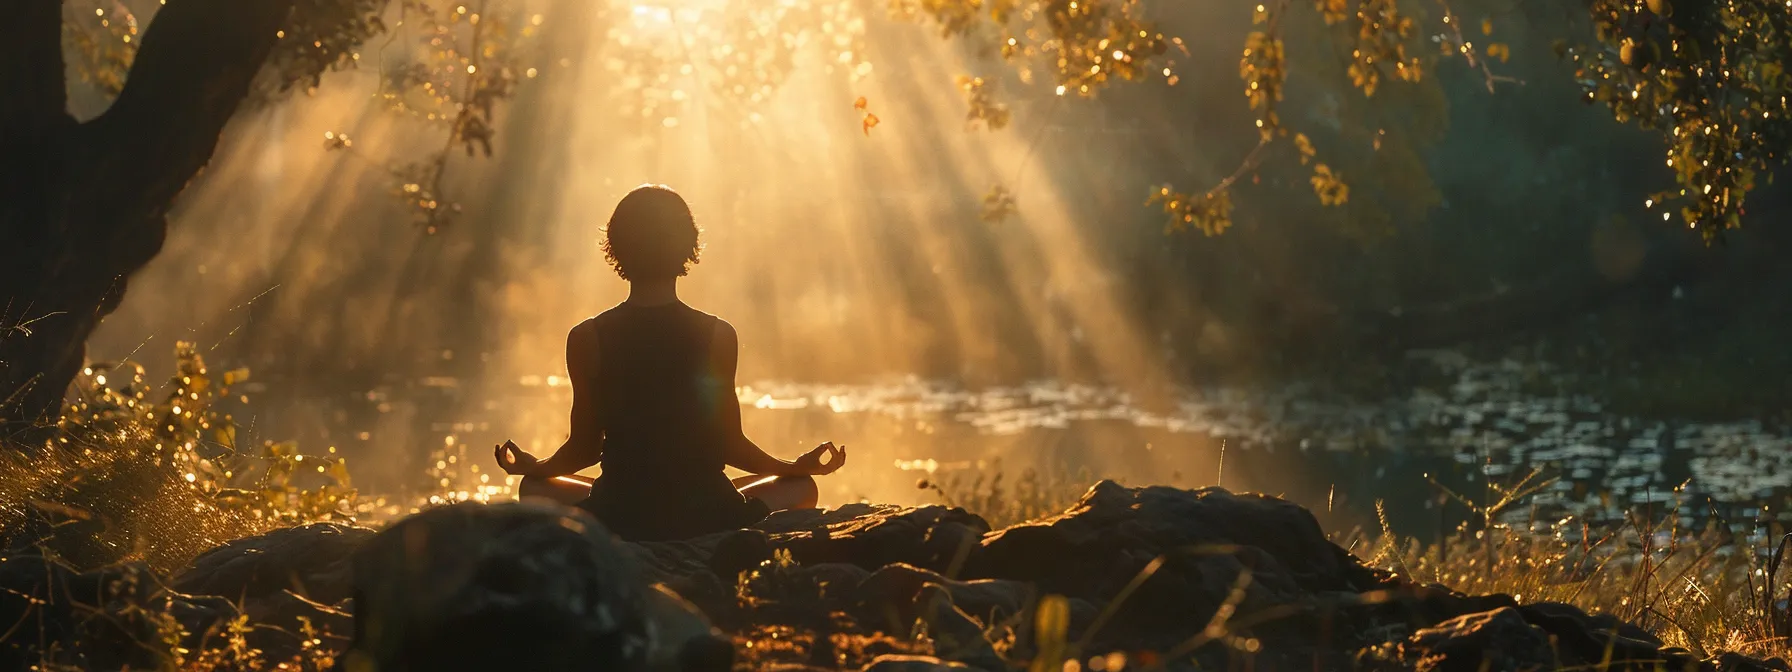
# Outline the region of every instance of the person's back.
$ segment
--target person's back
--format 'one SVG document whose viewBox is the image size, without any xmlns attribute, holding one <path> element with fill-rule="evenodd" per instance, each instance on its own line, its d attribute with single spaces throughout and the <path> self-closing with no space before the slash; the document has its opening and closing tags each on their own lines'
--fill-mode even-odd
<svg viewBox="0 0 1792 672">
<path fill-rule="evenodd" d="M 718 319 L 676 301 L 657 305 L 621 304 L 588 321 L 587 333 L 604 365 L 592 374 L 599 402 L 598 424 L 605 439 L 601 462 L 606 477 L 584 505 L 624 537 L 683 537 L 721 527 L 745 525 L 764 513 L 742 509 L 746 503 L 724 474 L 724 438 L 719 403 L 737 404 L 732 389 L 724 390 L 708 364 Z"/>
<path fill-rule="evenodd" d="M 830 473 L 844 464 L 845 451 L 827 442 L 791 463 L 768 456 L 742 434 L 734 383 L 739 345 L 734 328 L 718 318 L 690 308 L 678 300 L 675 282 L 699 259 L 698 229 L 686 203 L 668 187 L 650 185 L 635 189 L 619 203 L 604 234 L 604 256 L 631 288 L 627 301 L 575 327 L 568 336 L 567 359 L 573 394 L 569 440 L 549 459 L 541 462 L 509 441 L 495 448 L 495 458 L 508 473 L 524 477 L 519 494 L 580 504 L 623 538 L 635 540 L 683 538 L 752 524 L 773 510 L 814 507 L 818 492 L 812 477 Z M 573 475 L 579 470 L 601 462 L 604 476 L 594 481 Z M 754 475 L 730 481 L 723 470 L 730 465 Z"/>
</svg>

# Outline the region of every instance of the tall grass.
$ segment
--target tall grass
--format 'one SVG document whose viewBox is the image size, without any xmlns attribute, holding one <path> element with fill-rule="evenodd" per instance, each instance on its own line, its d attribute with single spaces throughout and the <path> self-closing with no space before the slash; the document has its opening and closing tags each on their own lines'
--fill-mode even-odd
<svg viewBox="0 0 1792 672">
<path fill-rule="evenodd" d="M 162 572 L 177 569 L 202 552 L 230 540 L 283 525 L 326 519 L 353 518 L 356 493 L 350 485 L 346 462 L 333 455 L 306 455 L 289 443 L 266 442 L 254 447 L 238 446 L 234 421 L 213 404 L 248 374 L 243 369 L 214 376 L 190 343 L 177 346 L 178 370 L 162 387 L 148 386 L 142 369 L 133 365 L 96 365 L 85 370 L 52 438 L 39 445 L 0 445 L 0 541 L 9 549 L 33 548 L 73 567 L 86 568 L 125 561 L 141 561 Z"/>
<path fill-rule="evenodd" d="M 1792 653 L 1792 621 L 1785 599 L 1789 577 L 1780 564 L 1792 546 L 1792 535 L 1774 547 L 1757 546 L 1713 519 L 1699 529 L 1680 529 L 1680 511 L 1670 508 L 1656 519 L 1633 513 L 1620 526 L 1599 528 L 1583 523 L 1561 522 L 1542 530 L 1522 529 L 1496 523 L 1472 529 L 1465 524 L 1440 541 L 1426 543 L 1394 533 L 1385 524 L 1372 534 L 1354 533 L 1342 540 L 1367 563 L 1470 594 L 1505 593 L 1523 602 L 1561 602 L 1641 626 L 1667 643 L 1704 656 L 1723 650 L 1765 657 L 1786 657 Z"/>
<path fill-rule="evenodd" d="M 1468 508 L 1478 525 L 1462 525 L 1445 537 L 1429 542 L 1394 532 L 1382 516 L 1380 529 L 1352 531 L 1336 540 L 1367 564 L 1425 583 L 1436 583 L 1467 594 L 1509 593 L 1523 603 L 1556 602 L 1571 604 L 1593 614 L 1607 614 L 1646 629 L 1669 645 L 1681 647 L 1705 657 L 1722 650 L 1763 657 L 1792 658 L 1792 568 L 1781 565 L 1792 552 L 1792 534 L 1773 547 L 1754 546 L 1713 519 L 1703 529 L 1681 529 L 1679 508 L 1628 517 L 1623 525 L 1600 529 L 1584 523 L 1561 522 L 1548 529 L 1518 529 L 1499 522 L 1500 514 L 1518 507 L 1552 481 L 1532 472 L 1510 485 L 1489 484 L 1484 503 L 1450 491 L 1449 495 Z M 935 491 L 945 503 L 967 507 L 998 527 L 1059 514 L 1085 492 L 1090 478 L 1064 469 L 1027 470 L 1011 481 L 1000 472 L 922 481 L 921 486 Z"/>
<path fill-rule="evenodd" d="M 1086 468 L 1075 471 L 1055 462 L 1042 468 L 1029 467 L 1011 477 L 998 458 L 984 468 L 971 472 L 954 472 L 921 479 L 917 484 L 919 488 L 933 491 L 946 505 L 961 507 L 979 515 L 995 529 L 1059 514 L 1078 500 L 1095 480 Z"/>
</svg>

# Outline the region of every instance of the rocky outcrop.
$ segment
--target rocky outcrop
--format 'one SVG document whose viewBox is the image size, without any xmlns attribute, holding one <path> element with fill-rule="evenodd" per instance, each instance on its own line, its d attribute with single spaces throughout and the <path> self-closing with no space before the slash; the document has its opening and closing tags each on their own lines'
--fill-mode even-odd
<svg viewBox="0 0 1792 672">
<path fill-rule="evenodd" d="M 1182 576 L 1173 568 L 1207 557 L 1231 556 L 1254 568 L 1254 579 L 1275 581 L 1277 590 L 1313 592 L 1370 590 L 1385 585 L 1386 576 L 1366 567 L 1341 548 L 1329 541 L 1310 512 L 1286 500 L 1259 494 L 1235 494 L 1217 487 L 1191 491 L 1165 487 L 1126 488 L 1112 481 L 1100 481 L 1075 506 L 1058 516 L 1012 527 L 987 535 L 967 568 L 970 576 L 1008 578 L 1036 583 L 1043 591 L 1096 599 L 1109 598 L 1159 556 L 1172 568 L 1154 572 L 1152 578 Z"/>
<path fill-rule="evenodd" d="M 1432 628 L 1421 629 L 1404 641 L 1372 650 L 1364 655 L 1365 661 L 1380 664 L 1371 666 L 1395 670 L 1406 669 L 1425 671 L 1515 672 L 1550 668 L 1555 660 L 1548 632 L 1526 621 L 1519 611 L 1510 607 L 1503 607 L 1496 610 L 1470 614 L 1451 619 Z"/>
<path fill-rule="evenodd" d="M 1365 649 L 1358 662 L 1366 670 L 1416 670 L 1420 672 L 1517 672 L 1548 669 L 1592 669 L 1616 671 L 1701 670 L 1712 672 L 1788 670 L 1785 663 L 1777 659 L 1765 661 L 1728 653 L 1703 662 L 1684 649 L 1664 647 L 1661 641 L 1641 630 L 1606 616 L 1590 616 L 1569 605 L 1545 603 L 1466 614 L 1417 631 L 1403 640 Z"/>
<path fill-rule="evenodd" d="M 354 640 L 346 656 L 352 667 L 364 660 L 374 669 L 427 669 L 644 670 L 654 638 L 647 617 L 648 588 L 626 550 L 594 520 L 563 508 L 514 503 L 489 506 L 469 503 L 437 508 L 406 518 L 368 540 L 353 555 Z"/>
<path fill-rule="evenodd" d="M 349 655 L 386 669 L 519 669 L 714 670 L 729 669 L 1001 670 L 1026 662 L 1047 649 L 1084 658 L 1117 650 L 1154 657 L 1168 669 L 1217 668 L 1376 670 L 1685 669 L 1713 672 L 1790 672 L 1783 663 L 1727 654 L 1703 661 L 1619 620 L 1555 603 L 1521 604 L 1507 595 L 1469 596 L 1371 569 L 1329 541 L 1309 512 L 1277 498 L 1210 489 L 1130 488 L 1103 481 L 1061 515 L 997 531 L 961 508 L 851 505 L 827 511 L 782 512 L 750 529 L 676 542 L 632 544 L 615 541 L 597 522 L 573 510 L 541 505 L 455 505 L 412 516 L 378 533 L 341 525 L 306 525 L 235 542 L 203 556 L 166 587 L 145 579 L 141 569 L 116 568 L 90 575 L 17 556 L 0 565 L 0 617 L 60 638 L 97 637 L 59 600 L 30 614 L 28 597 L 51 585 L 99 605 L 159 600 L 191 632 L 212 632 L 241 611 L 278 633 L 305 623 L 354 639 Z M 99 670 L 128 661 L 82 659 Z M 325 639 L 325 646 L 341 649 L 347 640 Z"/>
<path fill-rule="evenodd" d="M 323 522 L 279 529 L 268 533 L 236 540 L 202 554 L 173 579 L 172 587 L 179 592 L 197 595 L 214 595 L 236 600 L 253 601 L 271 597 L 286 591 L 321 604 L 335 605 L 350 597 L 351 584 L 350 555 L 375 534 L 375 530 L 343 524 Z"/>
</svg>

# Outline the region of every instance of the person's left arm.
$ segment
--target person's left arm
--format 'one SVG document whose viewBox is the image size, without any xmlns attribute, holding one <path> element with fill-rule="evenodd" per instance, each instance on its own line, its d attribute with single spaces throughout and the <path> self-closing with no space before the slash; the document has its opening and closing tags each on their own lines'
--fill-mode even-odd
<svg viewBox="0 0 1792 672">
<path fill-rule="evenodd" d="M 785 461 L 771 456 L 745 436 L 742 426 L 740 407 L 734 396 L 739 344 L 737 332 L 725 321 L 718 320 L 711 351 L 712 374 L 725 398 L 718 400 L 718 419 L 724 439 L 724 460 L 727 465 L 755 475 L 768 476 L 817 476 L 829 474 L 841 467 L 845 460 L 845 448 L 837 448 L 831 442 L 822 444 L 794 461 Z"/>
</svg>

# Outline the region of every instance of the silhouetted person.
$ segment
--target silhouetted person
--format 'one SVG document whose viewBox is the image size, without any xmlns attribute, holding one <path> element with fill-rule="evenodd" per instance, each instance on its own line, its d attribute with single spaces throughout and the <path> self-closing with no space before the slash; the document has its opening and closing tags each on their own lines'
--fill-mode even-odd
<svg viewBox="0 0 1792 672">
<path fill-rule="evenodd" d="M 630 540 L 678 539 L 751 525 L 775 510 L 815 507 L 818 493 L 813 477 L 832 473 L 845 463 L 845 450 L 826 442 L 790 463 L 768 455 L 743 434 L 735 386 L 739 337 L 729 323 L 687 306 L 676 297 L 676 282 L 699 257 L 698 230 L 685 200 L 665 185 L 644 185 L 624 196 L 610 219 L 603 244 L 606 259 L 631 288 L 626 301 L 574 327 L 568 336 L 567 363 L 573 390 L 570 438 L 553 456 L 543 462 L 509 441 L 495 448 L 495 457 L 506 472 L 524 477 L 519 491 L 522 497 L 545 497 L 587 508 L 613 532 Z M 603 475 L 594 481 L 572 474 L 601 462 Z M 724 474 L 727 465 L 755 475 L 729 480 Z"/>
</svg>

